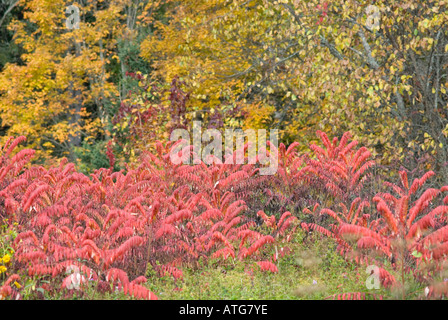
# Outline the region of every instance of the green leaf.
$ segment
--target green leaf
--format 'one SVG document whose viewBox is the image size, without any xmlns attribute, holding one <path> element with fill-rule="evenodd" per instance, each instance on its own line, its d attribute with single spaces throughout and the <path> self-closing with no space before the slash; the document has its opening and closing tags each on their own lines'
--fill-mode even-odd
<svg viewBox="0 0 448 320">
<path fill-rule="evenodd" d="M 417 258 L 420 258 L 422 255 L 422 253 L 415 250 L 412 252 L 412 255 Z"/>
</svg>

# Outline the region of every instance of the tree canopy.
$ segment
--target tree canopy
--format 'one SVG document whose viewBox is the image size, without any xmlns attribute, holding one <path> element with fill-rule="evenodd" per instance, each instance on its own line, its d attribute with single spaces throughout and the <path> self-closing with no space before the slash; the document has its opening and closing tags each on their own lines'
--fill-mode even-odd
<svg viewBox="0 0 448 320">
<path fill-rule="evenodd" d="M 28 136 L 28 144 L 37 150 L 39 162 L 51 162 L 64 155 L 87 168 L 93 163 L 104 164 L 106 143 L 112 139 L 115 152 L 128 159 L 157 139 L 167 139 L 172 128 L 188 125 L 199 113 L 208 126 L 242 128 L 278 128 L 285 144 L 300 140 L 304 149 L 315 140 L 316 129 L 339 137 L 348 130 L 386 164 L 396 164 L 411 168 L 423 161 L 426 168 L 438 171 L 447 179 L 448 95 L 448 52 L 447 3 L 443 1 L 346 1 L 342 2 L 270 0 L 189 0 L 179 1 L 111 0 L 58 1 L 32 0 L 28 1 L 3 1 L 1 5 L 2 19 L 0 24 L 3 47 L 15 48 L 9 54 L 0 54 L 3 66 L 0 76 L 0 106 L 3 137 L 21 134 Z M 74 12 L 66 10 L 71 4 L 79 7 L 79 28 L 67 28 L 67 21 Z"/>
</svg>

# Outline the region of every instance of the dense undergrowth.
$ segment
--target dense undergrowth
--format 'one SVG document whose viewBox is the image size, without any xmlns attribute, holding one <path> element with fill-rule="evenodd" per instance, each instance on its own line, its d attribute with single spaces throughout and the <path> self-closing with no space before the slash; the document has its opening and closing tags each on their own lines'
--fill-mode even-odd
<svg viewBox="0 0 448 320">
<path fill-rule="evenodd" d="M 287 148 L 281 144 L 278 149 L 278 170 L 274 176 L 259 176 L 259 165 L 250 164 L 174 165 L 170 159 L 171 144 L 157 144 L 155 153 L 145 152 L 137 164 L 115 173 L 113 155 L 109 154 L 111 167 L 98 170 L 89 176 L 77 172 L 74 165 L 64 160 L 56 168 L 30 167 L 33 150 L 24 149 L 12 156 L 14 148 L 26 138 L 10 139 L 1 149 L 0 178 L 1 257 L 0 294 L 2 299 L 103 298 L 199 298 L 289 298 L 296 297 L 350 299 L 389 298 L 438 298 L 446 296 L 448 285 L 445 265 L 448 248 L 448 228 L 446 217 L 448 210 L 448 187 L 428 187 L 433 171 L 411 180 L 412 173 L 399 172 L 399 183 L 393 183 L 379 174 L 368 150 L 350 139 L 349 132 L 331 141 L 324 133 L 318 132 L 324 146 L 311 145 L 311 154 L 297 154 L 295 142 Z M 366 289 L 366 267 L 374 265 L 382 288 L 374 291 Z"/>
</svg>

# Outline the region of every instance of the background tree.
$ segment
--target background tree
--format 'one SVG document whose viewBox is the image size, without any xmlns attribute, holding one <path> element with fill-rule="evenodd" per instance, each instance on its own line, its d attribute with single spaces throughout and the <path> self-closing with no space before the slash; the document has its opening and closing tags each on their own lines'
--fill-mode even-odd
<svg viewBox="0 0 448 320">
<path fill-rule="evenodd" d="M 122 129 L 127 117 L 117 123 L 117 116 L 123 108 L 140 109 L 142 113 L 158 105 L 143 97 L 155 92 L 153 87 L 169 89 L 174 78 L 183 84 L 182 90 L 187 96 L 182 125 L 187 125 L 198 115 L 212 127 L 278 128 L 285 144 L 300 140 L 302 151 L 315 141 L 316 129 L 339 137 L 347 130 L 385 164 L 436 171 L 440 180 L 448 180 L 447 151 L 448 122 L 447 117 L 447 3 L 437 0 L 427 1 L 418 5 L 411 1 L 350 1 L 332 3 L 321 0 L 297 1 L 157 0 L 83 0 L 76 3 L 80 10 L 80 29 L 66 28 L 66 8 L 73 3 L 63 0 L 4 1 L 0 4 L 2 42 L 5 50 L 0 49 L 0 61 L 4 66 L 0 76 L 0 106 L 3 135 L 26 134 L 31 147 L 36 148 L 39 161 L 65 156 L 81 161 L 85 170 L 107 163 L 104 145 Z M 165 117 L 156 118 L 157 111 L 148 121 L 160 132 L 155 135 L 152 129 L 140 141 L 128 146 L 128 152 L 137 152 L 158 136 L 166 138 L 169 134 Z M 145 81 L 137 80 L 129 74 L 140 74 Z M 116 153 L 125 148 L 116 143 Z"/>
<path fill-rule="evenodd" d="M 184 1 L 170 7 L 168 23 L 158 22 L 155 35 L 142 42 L 142 54 L 155 68 L 153 75 L 167 79 L 178 73 L 192 89 L 191 108 L 210 108 L 222 103 L 244 104 L 249 112 L 246 122 L 247 126 L 280 127 L 285 142 L 296 140 L 307 142 L 312 140 L 316 128 L 339 135 L 348 129 L 363 143 L 374 147 L 373 155 L 383 154 L 384 163 L 398 162 L 405 165 L 404 160 L 427 156 L 432 168 L 442 173 L 441 177 L 447 180 L 446 161 L 447 114 L 446 75 L 447 55 L 445 23 L 447 19 L 446 4 L 442 1 L 429 1 L 417 6 L 413 1 L 398 2 L 375 1 L 377 13 L 368 11 L 369 2 L 349 1 L 342 3 L 329 3 L 321 1 Z M 415 161 L 408 161 L 407 166 L 417 165 Z M 374 26 L 378 16 L 378 27 Z"/>
<path fill-rule="evenodd" d="M 129 48 L 135 47 L 137 20 L 150 22 L 152 13 L 158 6 L 158 2 L 144 1 L 102 1 L 80 1 L 73 4 L 79 8 L 80 19 L 79 28 L 69 26 L 74 13 L 66 10 L 72 2 L 62 0 L 54 1 L 33 0 L 19 2 L 17 6 L 21 8 L 21 19 L 13 19 L 7 29 L 14 33 L 13 43 L 22 49 L 19 61 L 11 61 L 5 65 L 0 76 L 0 105 L 2 124 L 7 127 L 6 134 L 11 135 L 25 134 L 28 138 L 29 145 L 37 150 L 37 161 L 43 161 L 67 155 L 72 161 L 83 157 L 87 152 L 98 149 L 95 144 L 102 144 L 110 138 L 111 119 L 124 97 L 125 91 L 124 74 L 127 68 L 135 68 L 130 61 Z M 147 34 L 149 26 L 145 25 L 141 34 Z"/>
</svg>

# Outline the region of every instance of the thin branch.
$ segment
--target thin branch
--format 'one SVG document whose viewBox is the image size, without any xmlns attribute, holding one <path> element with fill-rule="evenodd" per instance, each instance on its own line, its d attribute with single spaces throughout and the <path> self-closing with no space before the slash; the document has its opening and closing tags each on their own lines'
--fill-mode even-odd
<svg viewBox="0 0 448 320">
<path fill-rule="evenodd" d="M 377 69 L 380 67 L 378 63 L 374 57 L 372 55 L 372 51 L 366 39 L 363 29 L 359 29 L 358 34 L 360 37 L 366 54 L 367 62 L 372 68 L 376 70 Z"/>
<path fill-rule="evenodd" d="M 0 21 L 0 27 L 1 27 L 6 17 L 13 9 L 18 4 L 20 0 L 17 0 L 15 3 L 11 4 L 4 14 L 3 15 Z"/>
</svg>

